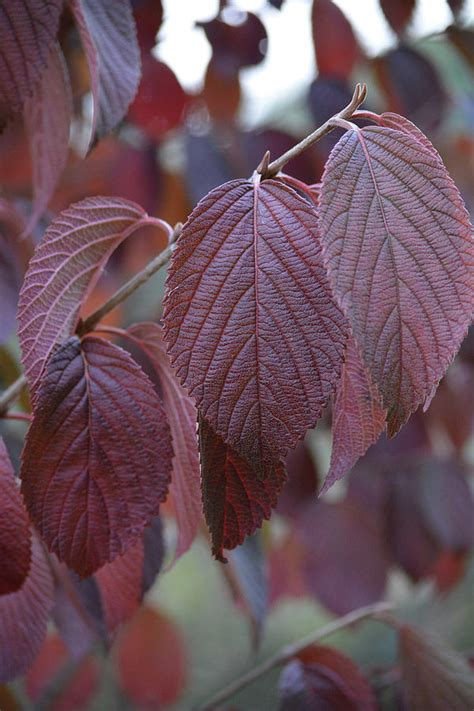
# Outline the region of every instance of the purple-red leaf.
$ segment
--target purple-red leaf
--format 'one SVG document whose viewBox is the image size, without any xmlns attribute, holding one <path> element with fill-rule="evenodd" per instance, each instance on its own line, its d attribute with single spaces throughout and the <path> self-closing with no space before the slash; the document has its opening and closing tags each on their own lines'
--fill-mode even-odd
<svg viewBox="0 0 474 711">
<path fill-rule="evenodd" d="M 204 31 L 213 51 L 213 61 L 225 75 L 232 75 L 242 68 L 259 64 L 265 58 L 267 35 L 264 25 L 254 13 L 243 13 L 236 10 L 233 15 L 236 22 L 229 24 L 219 17 L 209 21 L 197 23 Z"/>
<path fill-rule="evenodd" d="M 53 604 L 53 595 L 54 587 L 49 565 L 45 559 L 41 544 L 33 537 L 32 547 L 31 564 L 28 575 L 22 586 L 17 592 L 0 596 L 0 683 L 8 681 L 25 672 L 37 654 L 43 642 L 46 632 L 47 623 Z"/>
<path fill-rule="evenodd" d="M 63 4 L 63 0 L 16 0 L 16 2 L 2 2 L 0 6 L 0 131 L 8 119 L 22 110 L 24 101 L 33 91 L 42 71 L 48 60 L 51 46 L 55 40 Z"/>
<path fill-rule="evenodd" d="M 0 222 L 0 302 L 2 305 L 2 312 L 0 322 L 0 343 L 5 342 L 10 336 L 16 325 L 16 315 L 18 299 L 21 283 L 20 269 L 13 245 L 4 226 Z"/>
<path fill-rule="evenodd" d="M 23 364 L 31 392 L 35 391 L 45 362 L 56 344 L 73 334 L 78 322 L 80 308 L 96 283 L 107 260 L 117 245 L 146 220 L 146 214 L 137 204 L 117 198 L 89 198 L 69 207 L 53 221 L 42 238 L 30 263 L 21 292 L 18 316 L 20 326 L 19 333 Z"/>
<path fill-rule="evenodd" d="M 322 711 L 326 709 L 332 711 L 374 711 L 377 707 L 375 698 L 368 681 L 350 658 L 335 649 L 321 646 L 310 646 L 301 653 L 283 669 L 279 682 L 280 700 L 279 711 Z"/>
<path fill-rule="evenodd" d="M 331 0 L 313 0 L 312 15 L 312 30 L 318 70 L 319 75 L 344 79 L 348 79 L 356 63 L 360 57 L 360 50 L 351 25 L 339 7 Z"/>
<path fill-rule="evenodd" d="M 318 419 L 330 396 L 341 369 L 347 323 L 333 300 L 322 261 L 315 210 L 292 189 L 273 179 L 256 184 L 243 180 L 235 180 L 218 187 L 199 203 L 184 226 L 170 265 L 164 308 L 164 332 L 172 362 L 181 380 L 195 399 L 199 409 L 214 431 L 250 462 L 256 473 L 261 473 L 294 445 Z"/>
<path fill-rule="evenodd" d="M 179 532 L 175 556 L 177 558 L 189 549 L 196 535 L 202 517 L 201 502 L 199 456 L 197 442 L 197 413 L 193 402 L 179 383 L 171 367 L 162 337 L 161 327 L 154 323 L 140 323 L 129 328 L 128 333 L 147 355 L 158 376 L 162 394 L 163 403 L 170 427 L 175 452 L 170 490 L 175 508 Z"/>
<path fill-rule="evenodd" d="M 29 571 L 31 558 L 31 535 L 27 513 L 14 477 L 13 469 L 3 440 L 0 437 L 0 508 L 1 512 L 0 521 L 0 595 L 12 593 L 18 590 L 22 585 Z"/>
<path fill-rule="evenodd" d="M 223 548 L 231 549 L 241 544 L 246 536 L 252 534 L 270 516 L 286 478 L 286 473 L 283 464 L 276 462 L 267 470 L 265 478 L 259 478 L 250 465 L 219 437 L 204 419 L 200 417 L 199 430 L 203 503 L 205 517 L 211 533 L 213 554 L 220 560 L 224 561 Z"/>
<path fill-rule="evenodd" d="M 53 46 L 48 63 L 32 95 L 25 103 L 25 123 L 29 138 L 33 177 L 34 201 L 32 214 L 25 230 L 26 234 L 32 232 L 53 194 L 58 181 L 67 162 L 70 126 L 72 115 L 72 101 L 70 84 L 64 57 L 59 46 Z"/>
<path fill-rule="evenodd" d="M 22 463 L 22 489 L 30 515 L 48 546 L 59 558 L 84 577 L 121 554 L 136 541 L 158 511 L 159 505 L 166 497 L 171 469 L 172 449 L 168 425 L 158 397 L 150 381 L 125 351 L 102 339 L 87 337 L 81 342 L 73 336 L 63 343 L 50 358 L 38 390 L 33 422 L 27 434 Z"/>
<path fill-rule="evenodd" d="M 87 58 L 91 80 L 91 87 L 94 105 L 91 142 L 93 146 L 104 134 L 115 128 L 124 117 L 137 91 L 141 75 L 140 53 L 137 41 L 135 24 L 129 0 L 69 0 L 73 11 Z"/>
<path fill-rule="evenodd" d="M 385 412 L 381 404 L 379 395 L 362 360 L 356 343 L 352 337 L 348 339 L 344 367 L 337 387 L 333 411 L 333 422 L 332 427 L 333 441 L 330 468 L 320 494 L 325 492 L 348 472 L 372 444 L 376 442 L 385 427 Z"/>
<path fill-rule="evenodd" d="M 442 641 L 410 626 L 404 624 L 399 631 L 399 656 L 402 679 L 403 696 L 406 708 L 412 711 L 447 711 L 466 711 L 474 707 L 474 676 L 466 660 L 459 654 L 446 647 Z"/>
<path fill-rule="evenodd" d="M 410 20 L 413 14 L 417 0 L 380 0 L 380 4 L 384 14 L 388 22 L 394 31 L 398 34 L 402 34 Z"/>
<path fill-rule="evenodd" d="M 459 347 L 471 321 L 474 308 L 474 243 L 468 215 L 458 191 L 439 158 L 411 134 L 383 127 L 369 127 L 348 132 L 339 142 L 332 152 L 323 177 L 319 212 L 324 252 L 334 293 L 348 318 L 370 374 L 378 388 L 388 413 L 388 430 L 390 435 L 395 434 L 415 409 L 429 398 Z"/>
<path fill-rule="evenodd" d="M 283 488 L 280 496 L 278 500 L 277 512 L 290 518 L 297 519 L 304 508 L 314 500 L 317 496 L 319 479 L 317 469 L 309 447 L 304 441 L 300 441 L 295 449 L 289 451 L 285 461 L 288 479 Z"/>
</svg>

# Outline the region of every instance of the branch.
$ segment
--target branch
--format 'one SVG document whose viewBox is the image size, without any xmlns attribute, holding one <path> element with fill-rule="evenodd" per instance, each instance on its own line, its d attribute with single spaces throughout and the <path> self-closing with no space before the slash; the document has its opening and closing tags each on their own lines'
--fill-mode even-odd
<svg viewBox="0 0 474 711">
<path fill-rule="evenodd" d="M 358 83 L 355 88 L 351 101 L 346 107 L 332 117 L 313 132 L 278 158 L 268 164 L 268 157 L 265 162 L 265 156 L 257 170 L 262 176 L 262 178 L 270 178 L 275 176 L 288 162 L 302 153 L 335 128 L 334 119 L 339 119 L 346 120 L 351 118 L 354 113 L 365 100 L 367 92 L 367 88 L 365 84 Z"/>
<path fill-rule="evenodd" d="M 0 419 L 8 408 L 10 404 L 16 400 L 22 392 L 23 389 L 27 384 L 26 376 L 22 375 L 15 381 L 5 390 L 0 398 Z"/>
<path fill-rule="evenodd" d="M 202 706 L 197 707 L 195 711 L 210 711 L 229 698 L 268 672 L 288 662 L 309 646 L 319 641 L 325 637 L 366 618 L 379 615 L 393 608 L 389 603 L 377 603 L 358 609 L 339 618 L 316 630 L 297 642 L 285 646 L 281 650 L 234 681 L 217 693 Z"/>
</svg>

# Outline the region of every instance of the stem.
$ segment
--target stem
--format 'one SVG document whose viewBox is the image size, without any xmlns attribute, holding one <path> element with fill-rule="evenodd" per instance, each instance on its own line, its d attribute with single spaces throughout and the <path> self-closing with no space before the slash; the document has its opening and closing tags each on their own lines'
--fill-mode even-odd
<svg viewBox="0 0 474 711">
<path fill-rule="evenodd" d="M 19 421 L 30 422 L 32 418 L 33 417 L 29 414 L 25 413 L 17 413 L 5 412 L 5 413 L 1 415 L 1 419 L 14 420 Z"/>
<path fill-rule="evenodd" d="M 17 399 L 23 389 L 27 384 L 26 376 L 22 375 L 15 381 L 5 390 L 0 398 L 0 416 L 4 416 L 4 414 L 7 410 L 9 405 Z"/>
<path fill-rule="evenodd" d="M 217 693 L 202 706 L 198 707 L 196 711 L 210 711 L 266 673 L 286 663 L 309 646 L 319 641 L 325 637 L 366 618 L 383 613 L 392 608 L 391 604 L 383 603 L 378 603 L 358 609 L 339 618 L 316 630 L 297 642 L 287 645 L 274 655 L 252 669 Z"/>
<path fill-rule="evenodd" d="M 350 119 L 353 114 L 364 101 L 367 93 L 367 88 L 365 84 L 357 84 L 354 91 L 353 97 L 347 106 L 334 116 L 323 124 L 312 133 L 282 155 L 268 165 L 267 169 L 262 171 L 262 178 L 270 178 L 274 176 L 283 168 L 285 164 L 305 151 L 324 136 L 335 128 L 334 123 L 331 123 L 333 119 Z"/>
</svg>

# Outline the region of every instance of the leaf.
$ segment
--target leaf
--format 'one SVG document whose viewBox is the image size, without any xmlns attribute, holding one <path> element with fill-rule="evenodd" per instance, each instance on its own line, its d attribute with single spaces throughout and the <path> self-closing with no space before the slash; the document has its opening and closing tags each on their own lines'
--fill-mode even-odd
<svg viewBox="0 0 474 711">
<path fill-rule="evenodd" d="M 144 536 L 144 561 L 142 579 L 142 598 L 150 590 L 154 583 L 156 578 L 162 567 L 165 555 L 165 546 L 163 538 L 163 528 L 160 517 L 156 517 L 150 525 L 145 529 Z"/>
<path fill-rule="evenodd" d="M 1 562 L 0 577 L 0 596 L 16 592 L 23 584 L 29 572 L 31 559 L 31 535 L 27 513 L 16 482 L 12 465 L 2 438 L 0 436 L 0 507 L 1 511 L 0 524 L 0 558 Z"/>
<path fill-rule="evenodd" d="M 253 534 L 257 528 L 261 526 L 264 519 L 270 518 L 272 509 L 276 506 L 277 498 L 286 479 L 286 472 L 282 463 L 275 462 L 264 478 L 259 478 L 245 459 L 243 459 L 214 432 L 209 424 L 200 417 L 199 428 L 199 437 L 201 461 L 202 495 L 205 518 L 211 534 L 212 544 L 212 551 L 216 558 L 224 562 L 223 549 L 231 549 L 241 544 L 246 536 Z"/>
<path fill-rule="evenodd" d="M 202 518 L 199 457 L 197 441 L 197 412 L 193 402 L 178 381 L 166 354 L 161 327 L 151 321 L 130 326 L 127 333 L 144 352 L 149 359 L 158 377 L 164 406 L 170 427 L 175 452 L 170 490 L 175 509 L 178 526 L 178 540 L 175 553 L 175 560 L 188 550 L 195 538 Z"/>
<path fill-rule="evenodd" d="M 278 499 L 277 512 L 291 519 L 297 519 L 306 506 L 312 502 L 317 496 L 319 479 L 317 469 L 309 447 L 304 441 L 300 441 L 295 449 L 289 451 L 285 462 L 288 478 Z"/>
<path fill-rule="evenodd" d="M 2 312 L 0 322 L 0 343 L 4 343 L 9 338 L 16 326 L 16 315 L 18 296 L 20 290 L 21 282 L 20 269 L 13 245 L 2 225 L 0 223 L 0 302 L 2 305 Z"/>
<path fill-rule="evenodd" d="M 449 649 L 442 641 L 408 625 L 402 625 L 399 632 L 399 654 L 404 700 L 407 708 L 411 711 L 446 711 L 466 711 L 474 706 L 474 677 L 468 664 L 461 655 Z"/>
<path fill-rule="evenodd" d="M 139 47 L 137 42 L 135 24 L 129 0 L 114 0 L 113 4 L 106 0 L 69 0 L 80 35 L 82 44 L 87 57 L 91 82 L 91 88 L 94 106 L 91 139 L 91 147 L 107 133 L 115 128 L 124 117 L 138 89 L 141 72 Z"/>
<path fill-rule="evenodd" d="M 393 30 L 399 35 L 403 33 L 411 19 L 416 5 L 416 0 L 380 0 L 380 5 L 387 20 Z"/>
<path fill-rule="evenodd" d="M 28 669 L 39 650 L 46 634 L 47 623 L 53 604 L 53 582 L 49 566 L 44 556 L 41 543 L 33 536 L 31 565 L 28 576 L 22 586 L 17 592 L 0 596 L 0 683 L 9 681 L 22 674 Z"/>
<path fill-rule="evenodd" d="M 323 177 L 319 213 L 324 253 L 334 294 L 348 318 L 370 374 L 379 390 L 387 415 L 389 435 L 394 435 L 417 407 L 429 398 L 461 344 L 471 320 L 474 307 L 474 244 L 468 215 L 458 191 L 439 158 L 411 135 L 387 128 L 372 126 L 348 132 L 333 150 Z"/>
<path fill-rule="evenodd" d="M 120 555 L 139 538 L 145 528 L 158 513 L 159 505 L 166 497 L 170 477 L 172 450 L 168 425 L 159 400 L 150 381 L 125 351 L 100 338 L 88 337 L 81 341 L 73 337 L 63 343 L 51 356 L 38 391 L 33 420 L 27 435 L 22 458 L 22 489 L 30 516 L 51 551 L 83 578 Z"/>
<path fill-rule="evenodd" d="M 383 112 L 377 119 L 379 125 L 398 130 L 411 135 L 436 157 L 441 161 L 441 158 L 438 152 L 429 140 L 418 127 L 406 118 L 398 114 L 390 112 Z"/>
<path fill-rule="evenodd" d="M 244 180 L 235 180 L 217 188 L 200 202 L 186 222 L 171 261 L 164 304 L 164 333 L 172 363 L 180 379 L 195 400 L 200 412 L 214 430 L 243 457 L 247 459 L 258 475 L 272 467 L 275 460 L 286 454 L 318 419 L 334 387 L 342 365 L 342 355 L 346 334 L 346 322 L 333 300 L 322 263 L 315 210 L 292 189 L 275 180 L 264 180 L 260 186 Z"/>
<path fill-rule="evenodd" d="M 31 95 L 48 60 L 50 49 L 56 37 L 63 4 L 63 0 L 19 0 L 14 3 L 2 2 L 0 9 L 0 128 L 1 131 L 9 119 L 21 112 L 25 99 Z"/>
<path fill-rule="evenodd" d="M 74 333 L 78 322 L 81 305 L 90 294 L 112 252 L 123 240 L 146 221 L 146 214 L 138 205 L 118 198 L 88 198 L 64 210 L 50 225 L 37 247 L 28 269 L 21 292 L 18 314 L 20 343 L 22 351 L 22 361 L 31 392 L 35 392 L 45 363 L 55 345 Z"/>
<path fill-rule="evenodd" d="M 456 20 L 464 8 L 465 4 L 465 0 L 448 0 L 448 4 Z"/>
<path fill-rule="evenodd" d="M 284 667 L 279 680 L 280 702 L 279 711 L 314 711 L 326 709 L 333 711 L 375 711 L 377 704 L 371 688 L 367 680 L 351 659 L 337 650 L 327 647 L 313 645 L 306 649 Z"/>
<path fill-rule="evenodd" d="M 252 624 L 253 640 L 255 647 L 260 644 L 264 624 L 268 609 L 267 561 L 260 532 L 244 539 L 243 543 L 230 553 L 229 557 L 233 575 L 238 589 L 239 596 L 249 614 Z"/>
<path fill-rule="evenodd" d="M 379 395 L 361 358 L 358 347 L 352 336 L 347 342 L 345 362 L 335 395 L 332 429 L 333 439 L 330 467 L 320 494 L 324 493 L 351 469 L 357 461 L 378 438 L 385 428 L 385 412 L 381 404 Z"/>
<path fill-rule="evenodd" d="M 255 14 L 248 12 L 241 12 L 228 8 L 232 15 L 232 25 L 220 17 L 204 22 L 196 22 L 197 26 L 202 27 L 213 50 L 213 61 L 226 75 L 231 76 L 243 68 L 257 65 L 264 59 L 267 49 L 267 34 L 263 23 Z"/>
<path fill-rule="evenodd" d="M 24 233 L 29 234 L 34 230 L 53 194 L 59 179 L 67 162 L 70 126 L 72 115 L 72 95 L 65 60 L 59 45 L 54 45 L 47 64 L 32 95 L 25 103 L 25 123 L 29 141 L 32 164 L 34 197 L 33 210 Z"/>
<path fill-rule="evenodd" d="M 319 75 L 342 79 L 348 79 L 361 55 L 360 50 L 351 25 L 345 15 L 332 0 L 313 0 L 312 13 L 312 29 L 316 60 Z"/>
<path fill-rule="evenodd" d="M 173 703 L 180 695 L 186 682 L 187 670 L 187 655 L 180 632 L 172 621 L 161 612 L 146 607 L 142 607 L 119 637 L 116 647 L 116 664 L 119 684 L 133 704 L 149 709 L 164 708 Z"/>
</svg>

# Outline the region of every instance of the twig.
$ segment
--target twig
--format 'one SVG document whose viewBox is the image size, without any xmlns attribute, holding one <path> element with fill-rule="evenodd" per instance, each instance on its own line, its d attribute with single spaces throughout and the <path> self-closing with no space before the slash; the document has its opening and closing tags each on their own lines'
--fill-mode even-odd
<svg viewBox="0 0 474 711">
<path fill-rule="evenodd" d="M 270 178 L 274 176 L 291 160 L 301 154 L 324 136 L 335 128 L 333 120 L 338 119 L 346 120 L 351 118 L 353 114 L 363 102 L 366 98 L 367 88 L 365 84 L 357 84 L 350 102 L 347 106 L 334 116 L 297 144 L 287 151 L 274 161 L 270 162 L 264 171 L 265 166 L 261 164 L 259 167 L 263 178 Z"/>
<path fill-rule="evenodd" d="M 234 681 L 217 693 L 203 705 L 196 707 L 196 711 L 210 711 L 266 673 L 286 663 L 309 646 L 319 641 L 325 637 L 366 618 L 384 613 L 393 607 L 387 603 L 377 603 L 359 609 L 339 618 L 316 630 L 297 642 L 285 646 L 281 650 Z"/>
<path fill-rule="evenodd" d="M 33 417 L 29 413 L 15 412 L 4 412 L 0 417 L 0 419 L 10 420 L 21 421 L 29 423 Z"/>
<path fill-rule="evenodd" d="M 9 405 L 17 399 L 21 393 L 22 389 L 27 385 L 27 381 L 25 376 L 21 374 L 18 379 L 11 384 L 3 393 L 0 398 L 0 417 L 8 409 Z"/>
</svg>

